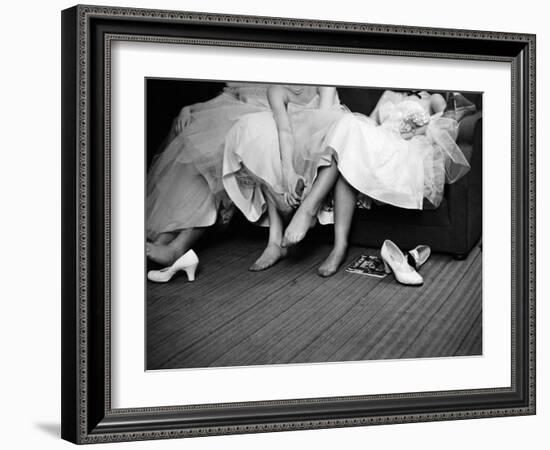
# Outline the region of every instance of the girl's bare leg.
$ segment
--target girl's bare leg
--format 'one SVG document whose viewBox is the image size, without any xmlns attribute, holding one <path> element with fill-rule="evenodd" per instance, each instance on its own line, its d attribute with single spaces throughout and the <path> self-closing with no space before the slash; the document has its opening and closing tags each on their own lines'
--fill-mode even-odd
<svg viewBox="0 0 550 450">
<path fill-rule="evenodd" d="M 327 258 L 319 268 L 318 273 L 320 276 L 327 277 L 336 273 L 346 256 L 348 244 L 348 238 L 356 203 L 356 191 L 341 175 L 336 184 L 334 192 L 334 246 Z"/>
<path fill-rule="evenodd" d="M 165 233 L 160 233 L 153 242 L 153 244 L 162 245 L 166 245 L 173 241 L 177 235 L 179 233 L 175 232 L 163 232 Z"/>
<path fill-rule="evenodd" d="M 177 232 L 163 232 L 158 235 L 153 241 L 146 241 L 146 253 L 147 257 L 156 261 L 163 260 L 162 253 L 163 253 L 162 249 L 175 239 L 178 234 Z"/>
<path fill-rule="evenodd" d="M 285 231 L 282 243 L 283 248 L 294 245 L 301 241 L 305 236 L 308 230 L 314 225 L 317 213 L 322 203 L 338 179 L 339 174 L 336 162 L 333 160 L 330 166 L 326 166 L 319 169 L 317 177 L 313 185 L 311 190 L 303 200 Z"/>
<path fill-rule="evenodd" d="M 156 262 L 167 266 L 172 264 L 181 256 L 188 251 L 197 240 L 203 235 L 207 228 L 189 228 L 181 230 L 173 240 L 166 244 L 148 243 L 146 247 L 146 253 L 148 258 Z"/>
<path fill-rule="evenodd" d="M 267 245 L 263 253 L 249 269 L 251 271 L 259 271 L 264 270 L 274 265 L 281 259 L 287 256 L 288 250 L 281 246 L 283 229 L 283 224 L 281 216 L 275 204 L 268 195 L 266 198 L 269 220 L 269 237 Z"/>
</svg>

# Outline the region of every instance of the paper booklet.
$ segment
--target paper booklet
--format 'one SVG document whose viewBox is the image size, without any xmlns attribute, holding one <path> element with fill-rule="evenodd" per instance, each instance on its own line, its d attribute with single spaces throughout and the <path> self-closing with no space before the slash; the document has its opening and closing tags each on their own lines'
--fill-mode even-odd
<svg viewBox="0 0 550 450">
<path fill-rule="evenodd" d="M 384 266 L 383 262 L 379 256 L 369 255 L 362 255 L 355 259 L 352 263 L 346 270 L 346 272 L 357 274 L 366 275 L 375 277 L 379 278 L 383 278 L 387 275 L 384 270 Z"/>
</svg>

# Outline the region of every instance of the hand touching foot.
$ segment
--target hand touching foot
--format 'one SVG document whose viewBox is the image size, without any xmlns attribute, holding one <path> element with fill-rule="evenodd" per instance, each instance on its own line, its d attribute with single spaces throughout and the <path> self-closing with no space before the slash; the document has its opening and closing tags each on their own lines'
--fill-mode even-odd
<svg viewBox="0 0 550 450">
<path fill-rule="evenodd" d="M 279 193 L 268 187 L 264 190 L 264 194 L 276 205 L 278 211 L 283 214 L 286 215 L 293 213 L 300 204 L 301 198 L 304 188 L 303 180 L 299 180 L 301 186 L 296 190 L 300 189 L 300 193 Z"/>
<path fill-rule="evenodd" d="M 273 266 L 281 259 L 287 256 L 288 250 L 274 243 L 268 243 L 268 244 L 261 256 L 258 259 L 249 269 L 251 271 L 261 271 Z"/>
<path fill-rule="evenodd" d="M 334 247 L 331 252 L 326 259 L 318 269 L 317 274 L 323 277 L 328 277 L 336 273 L 341 265 L 345 260 L 347 248 L 345 247 Z"/>
<path fill-rule="evenodd" d="M 294 211 L 294 207 L 290 205 L 287 201 L 285 194 L 276 193 L 269 189 L 266 189 L 265 193 L 268 198 L 276 205 L 277 210 L 285 216 L 290 214 Z"/>
</svg>

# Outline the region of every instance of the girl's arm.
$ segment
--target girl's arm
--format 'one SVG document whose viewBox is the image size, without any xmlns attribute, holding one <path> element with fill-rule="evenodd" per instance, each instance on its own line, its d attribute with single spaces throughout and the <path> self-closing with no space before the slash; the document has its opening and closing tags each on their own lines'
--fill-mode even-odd
<svg viewBox="0 0 550 450">
<path fill-rule="evenodd" d="M 371 113 L 369 117 L 374 120 L 377 124 L 380 124 L 381 122 L 379 114 L 380 107 L 382 103 L 386 101 L 386 97 L 388 96 L 389 91 L 384 91 L 380 98 L 379 99 L 375 107 Z"/>
<path fill-rule="evenodd" d="M 174 128 L 177 134 L 179 134 L 190 124 L 192 115 L 196 112 L 201 111 L 205 106 L 213 103 L 219 100 L 219 96 L 214 97 L 214 98 L 204 102 L 200 102 L 190 105 L 183 107 L 180 111 L 174 122 Z"/>
<path fill-rule="evenodd" d="M 436 114 L 445 110 L 446 106 L 446 102 L 444 98 L 441 94 L 437 93 L 436 94 L 432 94 L 430 98 L 430 107 L 434 114 Z"/>
<path fill-rule="evenodd" d="M 433 113 L 436 114 L 443 111 L 446 107 L 446 103 L 442 95 L 437 93 L 430 96 L 430 108 Z M 415 136 L 422 135 L 426 134 L 427 124 L 420 127 L 415 128 L 414 130 L 409 133 L 402 134 L 403 139 L 409 139 Z"/>
<path fill-rule="evenodd" d="M 174 122 L 174 127 L 176 134 L 180 134 L 184 128 L 188 126 L 191 120 L 192 112 L 193 112 L 192 107 L 193 105 L 183 107 L 179 114 L 176 118 Z"/>
<path fill-rule="evenodd" d="M 320 102 L 319 109 L 328 109 L 333 106 L 336 93 L 336 87 L 318 87 L 318 91 L 320 98 Z"/>
<path fill-rule="evenodd" d="M 301 195 L 298 191 L 299 178 L 295 171 L 293 163 L 294 142 L 290 120 L 286 106 L 288 99 L 288 91 L 281 86 L 272 86 L 268 88 L 268 99 L 276 124 L 278 132 L 280 153 L 284 178 L 288 191 L 285 200 L 290 207 L 297 207 L 300 201 Z"/>
<path fill-rule="evenodd" d="M 284 171 L 291 170 L 294 172 L 293 163 L 294 142 L 290 120 L 286 107 L 287 99 L 287 92 L 282 86 L 272 86 L 268 88 L 268 100 L 273 113 L 274 119 L 276 123 L 278 134 L 282 165 Z"/>
<path fill-rule="evenodd" d="M 190 124 L 192 115 L 197 112 L 199 112 L 207 107 L 211 106 L 220 100 L 220 99 L 223 94 L 223 92 L 211 99 L 203 102 L 199 102 L 194 104 L 183 107 L 180 112 L 178 116 L 175 120 L 174 126 L 175 130 L 178 134 L 186 127 Z M 248 85 L 251 85 L 248 83 L 235 83 L 229 82 L 225 84 L 227 88 L 236 88 Z"/>
</svg>

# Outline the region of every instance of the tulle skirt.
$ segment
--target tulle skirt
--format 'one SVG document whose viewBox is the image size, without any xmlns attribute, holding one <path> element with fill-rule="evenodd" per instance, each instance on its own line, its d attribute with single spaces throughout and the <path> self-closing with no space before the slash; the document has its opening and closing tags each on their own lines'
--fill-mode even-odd
<svg viewBox="0 0 550 450">
<path fill-rule="evenodd" d="M 172 137 L 163 152 L 156 157 L 149 171 L 147 179 L 147 239 L 155 239 L 160 233 L 180 230 L 185 228 L 210 226 L 216 223 L 221 207 L 230 207 L 230 202 L 223 188 L 222 173 L 224 143 L 226 136 L 233 125 L 245 115 L 269 110 L 265 89 L 257 89 L 255 96 L 245 101 L 230 91 L 223 93 L 211 101 L 193 106 L 190 122 L 181 133 Z"/>
<path fill-rule="evenodd" d="M 282 166 L 277 127 L 271 110 L 245 116 L 231 129 L 226 138 L 223 167 L 223 184 L 228 195 L 249 221 L 263 226 L 268 225 L 266 214 L 267 204 L 263 189 L 267 189 L 274 194 L 284 194 L 294 187 L 287 185 Z M 294 140 L 293 165 L 295 173 L 304 181 L 305 188 L 303 196 L 307 195 L 316 178 L 319 168 L 331 164 L 333 151 L 326 143 L 326 139 L 332 127 L 349 111 L 339 103 L 328 109 L 319 109 L 315 107 L 289 104 L 288 109 Z"/>
<path fill-rule="evenodd" d="M 325 142 L 335 152 L 340 173 L 358 191 L 369 198 L 383 203 L 409 209 L 424 209 L 426 202 L 434 208 L 440 205 L 443 195 L 445 183 L 453 183 L 465 174 L 470 168 L 469 164 L 459 147 L 455 143 L 459 124 L 454 119 L 444 118 L 439 115 L 432 117 L 425 134 L 406 139 L 393 129 L 376 123 L 373 119 L 359 114 L 348 114 L 333 127 Z"/>
</svg>

